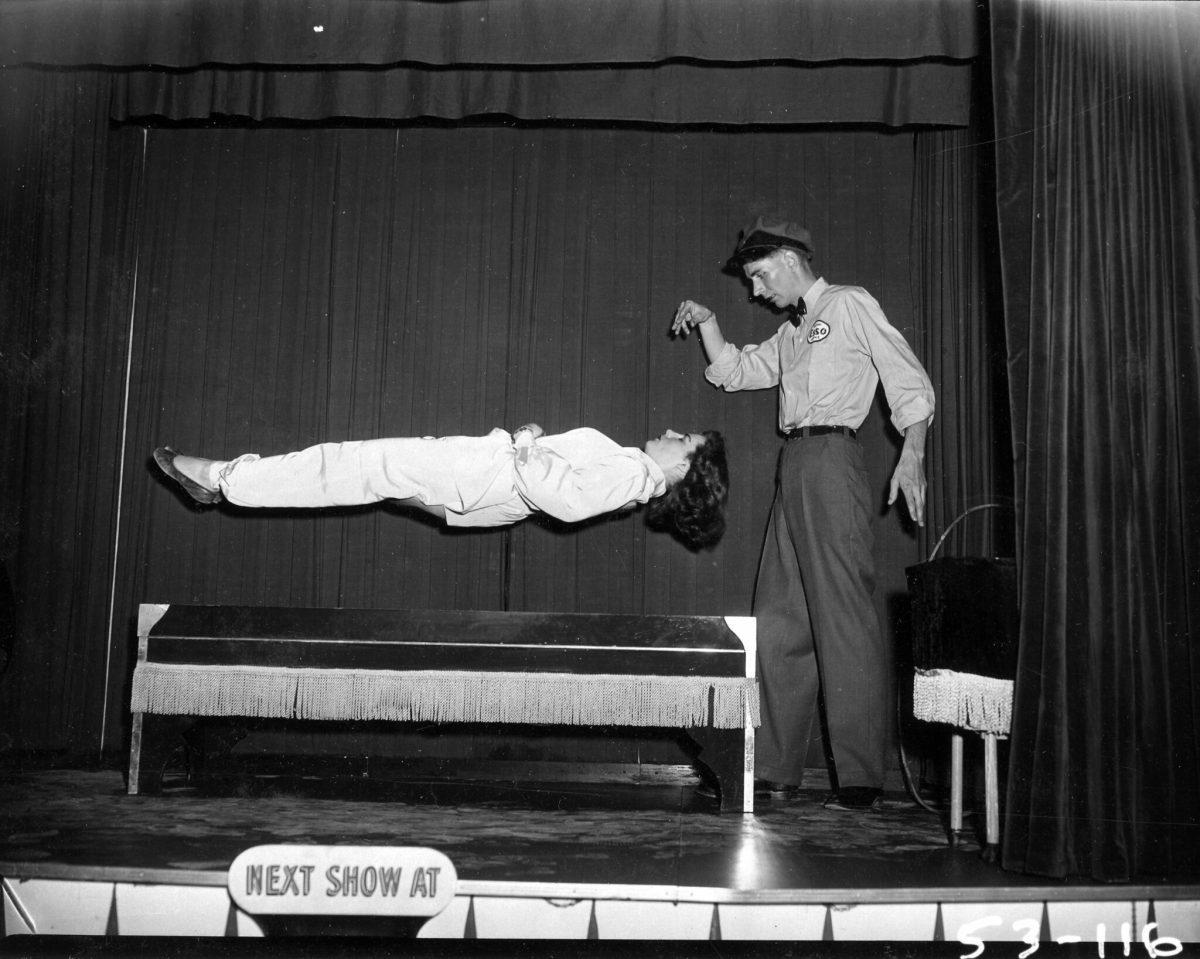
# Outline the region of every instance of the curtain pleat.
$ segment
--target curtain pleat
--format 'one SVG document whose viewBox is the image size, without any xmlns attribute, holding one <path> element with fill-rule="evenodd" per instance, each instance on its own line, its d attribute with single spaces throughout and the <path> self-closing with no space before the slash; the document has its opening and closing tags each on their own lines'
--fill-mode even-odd
<svg viewBox="0 0 1200 959">
<path fill-rule="evenodd" d="M 0 359 L 0 554 L 14 591 L 16 631 L 10 666 L 0 678 L 3 747 L 98 749 L 103 715 L 121 711 L 122 674 L 112 671 L 109 652 L 111 590 L 122 485 L 121 453 L 126 350 L 133 283 L 135 211 L 142 131 L 111 128 L 107 120 L 108 80 L 98 73 L 41 74 L 30 71 L 0 71 L 0 116 L 6 118 L 0 144 Z M 117 636 L 125 642 L 123 622 Z"/>
<path fill-rule="evenodd" d="M 1121 2 L 1081 4 L 1005 0 L 993 8 L 998 194 L 1020 528 L 1021 634 L 1003 851 L 1005 867 L 1042 875 L 1083 875 L 1106 881 L 1200 876 L 1200 671 L 1194 645 L 1200 629 L 1200 499 L 1195 490 L 1200 461 L 1192 434 L 1200 409 L 1200 231 L 1196 134 L 1200 127 L 1200 11 L 1190 4 Z"/>
<path fill-rule="evenodd" d="M 965 129 L 922 131 L 915 135 L 916 156 L 912 223 L 915 315 L 918 329 L 917 351 L 927 365 L 938 399 L 935 427 L 927 438 L 929 494 L 926 525 L 919 536 L 925 558 L 937 547 L 939 556 L 1012 557 L 1014 548 L 1011 458 L 1009 443 L 1007 384 L 1003 368 L 1005 344 L 998 277 L 992 265 L 996 229 L 989 205 L 991 144 L 984 123 Z"/>
</svg>

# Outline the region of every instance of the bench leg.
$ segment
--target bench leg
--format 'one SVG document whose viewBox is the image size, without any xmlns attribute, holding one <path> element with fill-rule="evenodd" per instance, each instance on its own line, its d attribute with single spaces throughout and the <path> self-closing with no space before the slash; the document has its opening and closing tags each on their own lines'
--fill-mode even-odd
<svg viewBox="0 0 1200 959">
<path fill-rule="evenodd" d="M 983 733 L 985 756 L 985 818 L 986 822 L 985 845 L 980 857 L 985 861 L 991 863 L 997 861 L 999 845 L 999 808 L 998 785 L 997 735 L 993 733 Z"/>
<path fill-rule="evenodd" d="M 746 789 L 747 730 L 737 729 L 689 728 L 688 733 L 700 747 L 701 751 L 697 760 L 706 766 L 717 779 L 720 799 L 720 812 L 753 812 L 753 788 Z M 753 761 L 752 737 L 750 750 L 751 782 Z M 753 737 L 753 728 L 749 728 L 748 735 Z"/>
<path fill-rule="evenodd" d="M 183 735 L 191 721 L 185 717 L 135 712 L 132 716 L 132 730 L 127 791 L 129 795 L 146 795 L 158 793 L 161 789 L 163 773 L 172 755 L 178 750 L 182 752 L 187 747 Z"/>
<path fill-rule="evenodd" d="M 949 840 L 951 847 L 956 845 L 964 838 L 963 825 L 963 735 L 956 731 L 951 734 L 951 789 L 949 827 Z"/>
</svg>

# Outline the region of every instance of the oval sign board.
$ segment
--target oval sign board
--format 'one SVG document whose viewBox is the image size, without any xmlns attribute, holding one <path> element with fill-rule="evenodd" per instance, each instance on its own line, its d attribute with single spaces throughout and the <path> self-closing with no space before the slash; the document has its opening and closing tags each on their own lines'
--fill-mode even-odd
<svg viewBox="0 0 1200 959">
<path fill-rule="evenodd" d="M 231 897 L 244 912 L 263 915 L 374 916 L 434 916 L 454 898 L 457 876 L 449 857 L 434 849 L 420 847 L 279 845 L 254 846 L 239 854 L 228 869 L 228 886 Z"/>
</svg>

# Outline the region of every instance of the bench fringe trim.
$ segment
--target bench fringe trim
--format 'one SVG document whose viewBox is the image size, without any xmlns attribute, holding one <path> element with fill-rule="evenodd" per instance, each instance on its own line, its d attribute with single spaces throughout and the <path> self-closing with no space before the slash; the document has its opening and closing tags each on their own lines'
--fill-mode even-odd
<svg viewBox="0 0 1200 959">
<path fill-rule="evenodd" d="M 972 731 L 1006 735 L 1010 732 L 1013 691 L 1013 681 L 943 669 L 925 670 L 917 669 L 914 676 L 913 695 L 913 712 L 915 717 L 924 721 L 946 723 Z"/>
<path fill-rule="evenodd" d="M 754 727 L 760 725 L 757 681 L 745 678 L 461 671 L 408 671 L 140 663 L 133 674 L 132 712 L 202 716 L 241 716 L 333 720 L 370 720 L 688 727 L 744 728 L 747 707 Z"/>
</svg>

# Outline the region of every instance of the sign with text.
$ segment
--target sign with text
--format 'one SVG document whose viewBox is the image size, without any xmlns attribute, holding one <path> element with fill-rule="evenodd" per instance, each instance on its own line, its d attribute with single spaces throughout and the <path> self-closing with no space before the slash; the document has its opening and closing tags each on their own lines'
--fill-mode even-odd
<svg viewBox="0 0 1200 959">
<path fill-rule="evenodd" d="M 434 916 L 453 899 L 457 877 L 453 864 L 442 852 L 422 847 L 279 845 L 254 846 L 240 853 L 228 869 L 228 888 L 235 903 L 247 913 L 261 915 L 371 916 Z"/>
</svg>

